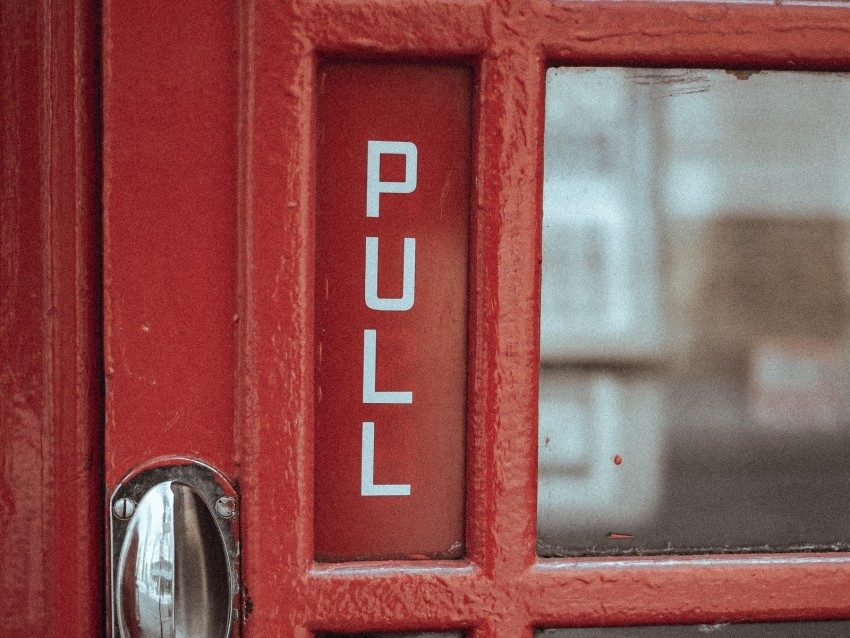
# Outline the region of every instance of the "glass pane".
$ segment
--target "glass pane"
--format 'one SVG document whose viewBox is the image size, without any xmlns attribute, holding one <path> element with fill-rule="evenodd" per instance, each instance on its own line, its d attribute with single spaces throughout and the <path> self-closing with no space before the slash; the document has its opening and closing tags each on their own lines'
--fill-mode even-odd
<svg viewBox="0 0 850 638">
<path fill-rule="evenodd" d="M 320 633 L 316 634 L 316 638 L 462 638 L 463 634 L 460 632 L 390 632 L 388 633 L 356 633 L 348 634 Z"/>
<path fill-rule="evenodd" d="M 731 551 L 844 550 L 850 547 L 850 340 L 850 78 L 836 74 L 567 68 L 547 71 L 540 369 L 538 538 L 541 555 L 719 552 Z"/>
<path fill-rule="evenodd" d="M 713 638 L 843 638 L 850 634 L 850 621 L 830 621 L 828 622 L 801 622 L 779 623 L 665 626 L 561 629 L 549 629 L 536 632 L 536 638 L 702 638 L 707 635 Z"/>
</svg>

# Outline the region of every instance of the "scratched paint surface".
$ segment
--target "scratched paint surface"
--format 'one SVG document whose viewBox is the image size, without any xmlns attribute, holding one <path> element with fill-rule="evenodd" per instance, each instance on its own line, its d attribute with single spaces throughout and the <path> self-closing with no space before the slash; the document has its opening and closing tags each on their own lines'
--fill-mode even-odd
<svg viewBox="0 0 850 638">
<path fill-rule="evenodd" d="M 0 361 L 0 393 L 3 437 L 0 482 L 0 524 L 7 533 L 0 535 L 0 546 L 5 556 L 18 555 L 18 560 L 0 572 L 0 588 L 4 599 L 16 601 L 11 605 L 3 604 L 3 622 L 25 633 L 40 633 L 49 629 L 49 576 L 40 568 L 49 552 L 49 540 L 40 521 L 49 507 L 49 495 L 42 483 L 42 473 L 50 472 L 49 453 L 42 442 L 42 428 L 49 432 L 49 389 L 45 387 L 45 355 L 50 343 L 43 343 L 46 320 L 43 306 L 45 258 L 43 243 L 44 221 L 40 213 L 40 200 L 37 180 L 27 181 L 27 175 L 38 175 L 40 162 L 38 150 L 39 132 L 38 127 L 26 127 L 27 119 L 38 118 L 41 96 L 38 85 L 24 75 L 28 70 L 37 76 L 39 51 L 35 41 L 28 47 L 19 41 L 15 52 L 4 47 L 4 80 L 3 105 L 4 119 L 2 147 L 4 158 L 1 238 L 2 242 L 2 302 L 0 334 L 3 357 Z M 3 5 L 4 22 L 17 20 L 19 29 L 37 25 L 35 10 L 15 16 L 10 5 Z M 21 66 L 6 71 L 15 61 Z"/>
</svg>

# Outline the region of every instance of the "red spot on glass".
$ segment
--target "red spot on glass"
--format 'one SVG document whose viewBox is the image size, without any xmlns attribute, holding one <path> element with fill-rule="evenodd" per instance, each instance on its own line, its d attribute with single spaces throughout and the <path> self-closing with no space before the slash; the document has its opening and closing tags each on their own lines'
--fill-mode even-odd
<svg viewBox="0 0 850 638">
<path fill-rule="evenodd" d="M 620 540 L 627 539 L 632 539 L 636 536 L 628 534 L 616 533 L 610 532 L 607 536 L 608 539 Z"/>
<path fill-rule="evenodd" d="M 621 465 L 623 460 L 621 455 L 619 454 L 618 454 L 614 456 L 614 463 L 617 465 Z"/>
</svg>

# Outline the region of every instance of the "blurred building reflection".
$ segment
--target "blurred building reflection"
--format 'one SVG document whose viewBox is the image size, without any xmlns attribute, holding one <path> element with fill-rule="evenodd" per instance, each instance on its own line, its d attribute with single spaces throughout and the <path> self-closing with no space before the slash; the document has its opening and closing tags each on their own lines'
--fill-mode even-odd
<svg viewBox="0 0 850 638">
<path fill-rule="evenodd" d="M 850 378 L 847 335 L 850 196 L 850 79 L 837 75 L 676 70 L 550 69 L 547 78 L 542 296 L 538 532 L 542 554 L 774 550 L 812 548 L 845 549 L 850 543 L 847 485 L 850 470 Z"/>
</svg>

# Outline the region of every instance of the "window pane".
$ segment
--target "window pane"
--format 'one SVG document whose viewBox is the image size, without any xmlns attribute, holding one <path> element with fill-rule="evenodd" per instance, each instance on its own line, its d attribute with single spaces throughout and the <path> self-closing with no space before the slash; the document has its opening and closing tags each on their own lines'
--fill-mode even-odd
<svg viewBox="0 0 850 638">
<path fill-rule="evenodd" d="M 802 622 L 778 623 L 672 626 L 560 629 L 549 629 L 536 632 L 536 638 L 702 638 L 707 635 L 713 638 L 843 638 L 850 634 L 850 621 L 831 621 L 829 622 Z"/>
<path fill-rule="evenodd" d="M 354 633 L 350 634 L 320 633 L 316 634 L 316 638 L 462 638 L 463 634 L 460 632 L 390 632 L 388 633 Z"/>
<path fill-rule="evenodd" d="M 845 550 L 850 542 L 850 354 L 847 328 L 850 315 L 850 80 L 846 76 L 804 73 L 564 68 L 547 72 L 541 321 L 538 535 L 542 555 L 657 553 L 729 551 Z"/>
</svg>

